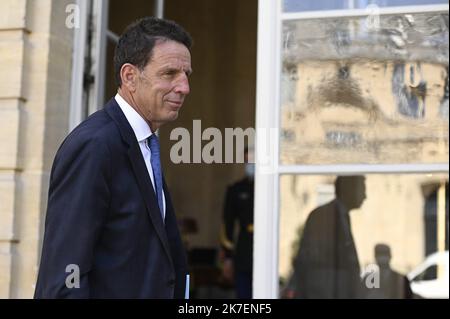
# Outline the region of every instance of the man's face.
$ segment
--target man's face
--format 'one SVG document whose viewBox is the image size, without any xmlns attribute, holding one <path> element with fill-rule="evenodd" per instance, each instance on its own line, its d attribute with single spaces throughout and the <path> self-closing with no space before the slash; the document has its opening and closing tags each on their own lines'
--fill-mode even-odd
<svg viewBox="0 0 450 319">
<path fill-rule="evenodd" d="M 182 44 L 171 40 L 165 41 L 157 41 L 153 49 L 152 56 L 144 69 L 140 72 L 136 86 L 135 99 L 140 111 L 147 121 L 152 124 L 152 129 L 155 130 L 163 124 L 175 120 L 187 94 L 190 92 L 188 77 L 191 73 L 191 58 L 189 50 Z"/>
</svg>

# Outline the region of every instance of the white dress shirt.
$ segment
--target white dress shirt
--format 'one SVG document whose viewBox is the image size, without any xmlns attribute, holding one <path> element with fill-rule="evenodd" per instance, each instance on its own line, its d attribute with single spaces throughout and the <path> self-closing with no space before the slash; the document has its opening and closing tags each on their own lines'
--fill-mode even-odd
<svg viewBox="0 0 450 319">
<path fill-rule="evenodd" d="M 153 171 L 151 164 L 151 151 L 148 144 L 148 138 L 153 134 L 149 126 L 145 120 L 137 113 L 135 109 L 131 106 L 117 93 L 115 96 L 115 99 L 125 116 L 132 128 L 136 137 L 141 150 L 141 152 L 145 162 L 149 176 L 153 185 L 153 189 L 156 190 L 155 185 Z M 163 212 L 164 220 L 166 213 L 166 204 L 164 192 L 162 189 L 163 208 Z"/>
</svg>

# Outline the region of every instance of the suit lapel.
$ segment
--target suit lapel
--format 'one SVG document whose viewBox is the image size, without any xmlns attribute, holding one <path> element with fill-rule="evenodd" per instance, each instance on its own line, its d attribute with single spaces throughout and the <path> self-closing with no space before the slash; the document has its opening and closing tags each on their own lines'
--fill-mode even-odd
<svg viewBox="0 0 450 319">
<path fill-rule="evenodd" d="M 171 267 L 174 267 L 171 253 L 165 228 L 161 216 L 156 197 L 140 148 L 133 131 L 125 116 L 118 105 L 114 98 L 107 103 L 105 108 L 107 113 L 110 115 L 117 125 L 121 134 L 122 138 L 128 145 L 128 155 L 139 187 L 142 193 L 149 216 L 160 239 L 170 261 Z"/>
</svg>

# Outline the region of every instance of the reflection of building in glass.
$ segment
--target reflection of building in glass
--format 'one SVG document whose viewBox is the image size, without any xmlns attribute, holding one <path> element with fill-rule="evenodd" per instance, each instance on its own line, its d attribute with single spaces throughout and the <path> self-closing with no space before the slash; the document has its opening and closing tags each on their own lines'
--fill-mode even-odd
<svg viewBox="0 0 450 319">
<path fill-rule="evenodd" d="M 299 20 L 285 23 L 284 28 L 285 35 L 282 83 L 282 136 L 281 161 L 286 164 L 378 163 L 426 163 L 447 162 L 448 153 L 448 110 L 448 53 L 448 15 L 419 14 L 406 17 L 389 16 L 381 19 L 381 29 L 367 34 L 362 19 Z M 344 40 L 340 35 L 342 30 L 350 31 L 350 39 Z"/>
<path fill-rule="evenodd" d="M 423 64 L 421 68 L 428 86 L 420 84 L 412 90 L 405 84 L 399 88 L 394 80 L 400 69 L 394 62 L 350 61 L 346 65 L 349 75 L 346 79 L 341 79 L 342 68 L 337 61 L 309 61 L 298 65 L 298 79 L 295 83 L 296 89 L 294 100 L 286 104 L 282 113 L 283 136 L 290 136 L 282 141 L 281 160 L 287 164 L 378 163 L 428 163 L 445 162 L 448 154 L 448 117 L 443 116 L 442 102 L 445 92 L 446 65 Z"/>
<path fill-rule="evenodd" d="M 448 162 L 448 14 L 429 13 L 381 17 L 379 30 L 366 30 L 362 18 L 317 19 L 284 21 L 283 28 L 284 33 L 281 96 L 281 163 L 289 165 L 328 164 L 431 164 Z M 367 174 L 366 178 L 367 198 L 362 207 L 351 212 L 351 226 L 361 267 L 375 263 L 373 251 L 378 242 L 389 244 L 392 256 L 391 267 L 402 274 L 408 273 L 432 251 L 448 249 L 448 191 L 442 191 L 443 183 L 448 183 L 448 174 Z M 311 211 L 335 198 L 331 190 L 325 196 L 323 190 L 333 187 L 335 176 L 312 176 L 286 175 L 280 178 L 281 200 L 279 272 L 281 278 L 286 281 L 292 273 L 292 263 L 302 238 L 306 221 Z"/>
</svg>

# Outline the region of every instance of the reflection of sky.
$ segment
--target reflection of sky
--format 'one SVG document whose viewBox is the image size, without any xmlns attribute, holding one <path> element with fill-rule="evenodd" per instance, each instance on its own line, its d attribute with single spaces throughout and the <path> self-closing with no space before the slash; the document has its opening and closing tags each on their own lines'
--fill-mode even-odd
<svg viewBox="0 0 450 319">
<path fill-rule="evenodd" d="M 316 0 L 312 1 L 296 0 L 284 0 L 284 11 L 287 12 L 310 11 L 327 10 L 348 9 L 353 8 L 358 9 L 362 9 L 366 8 L 368 4 L 375 4 L 382 7 L 406 6 L 440 4 L 448 4 L 449 0 Z"/>
</svg>

